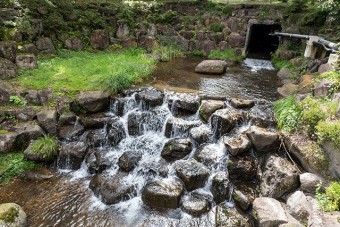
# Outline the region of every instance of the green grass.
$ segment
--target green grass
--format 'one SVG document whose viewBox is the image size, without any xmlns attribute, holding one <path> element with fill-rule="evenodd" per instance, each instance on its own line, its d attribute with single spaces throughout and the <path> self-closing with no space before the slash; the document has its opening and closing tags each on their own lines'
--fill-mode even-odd
<svg viewBox="0 0 340 227">
<path fill-rule="evenodd" d="M 20 86 L 31 89 L 42 89 L 51 88 L 56 92 L 68 91 L 70 93 L 75 93 L 86 90 L 96 90 L 103 89 L 112 92 L 117 92 L 130 86 L 135 83 L 141 82 L 151 73 L 155 66 L 156 62 L 152 59 L 147 57 L 142 49 L 128 49 L 117 52 L 92 52 L 82 51 L 78 52 L 66 51 L 60 51 L 56 57 L 51 59 L 46 59 L 39 61 L 39 68 L 34 70 L 22 70 L 19 77 L 14 80 L 18 80 Z"/>
<path fill-rule="evenodd" d="M 211 51 L 211 52 L 208 57 L 210 59 L 228 60 L 237 61 L 241 61 L 244 57 L 241 55 L 237 55 L 235 54 L 233 48 L 232 50 L 231 48 L 224 51 L 216 50 Z"/>
<path fill-rule="evenodd" d="M 274 55 L 273 54 L 271 61 L 272 59 L 272 63 L 275 68 L 279 70 L 279 69 L 283 68 L 287 68 L 293 70 L 298 70 L 298 67 L 294 65 L 287 60 L 280 59 Z"/>
<path fill-rule="evenodd" d="M 0 184 L 5 184 L 10 182 L 13 177 L 21 175 L 25 170 L 28 170 L 33 169 L 37 167 L 37 164 L 34 162 L 26 160 L 23 153 L 11 153 L 7 154 L 1 154 L 0 157 Z"/>
<path fill-rule="evenodd" d="M 58 151 L 58 147 L 56 139 L 50 136 L 45 136 L 38 139 L 32 144 L 31 151 L 33 153 L 40 153 L 43 158 L 53 157 L 57 155 Z"/>
<path fill-rule="evenodd" d="M 324 211 L 330 212 L 331 211 L 339 211 L 340 209 L 339 205 L 340 203 L 340 182 L 332 182 L 326 189 L 324 193 L 321 192 L 321 182 L 319 185 L 316 192 L 316 197 L 320 208 Z"/>
<path fill-rule="evenodd" d="M 340 147 L 340 119 L 336 119 L 338 120 L 328 121 L 319 121 L 316 127 L 317 134 L 320 140 L 323 141 L 331 141 L 335 143 L 336 145 Z"/>
</svg>

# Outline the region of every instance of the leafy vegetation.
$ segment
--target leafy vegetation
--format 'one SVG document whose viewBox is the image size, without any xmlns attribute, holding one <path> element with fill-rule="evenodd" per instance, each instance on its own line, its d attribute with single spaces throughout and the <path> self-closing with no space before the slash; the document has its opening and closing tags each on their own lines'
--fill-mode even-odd
<svg viewBox="0 0 340 227">
<path fill-rule="evenodd" d="M 20 106 L 25 106 L 27 105 L 27 101 L 23 98 L 16 96 L 10 96 L 10 100 L 9 101 L 15 105 Z"/>
<path fill-rule="evenodd" d="M 0 184 L 5 184 L 9 182 L 13 177 L 21 175 L 25 170 L 28 170 L 33 169 L 37 167 L 37 165 L 35 162 L 29 161 L 24 157 L 23 153 L 10 153 L 6 154 L 0 154 Z"/>
<path fill-rule="evenodd" d="M 154 68 L 156 63 L 153 59 L 147 57 L 142 49 L 127 49 L 117 52 L 92 52 L 82 51 L 78 52 L 66 51 L 60 51 L 55 58 L 42 60 L 39 63 L 40 68 L 32 70 L 22 70 L 19 77 L 15 79 L 21 86 L 32 89 L 42 89 L 51 88 L 56 92 L 65 92 L 65 90 L 70 94 L 74 94 L 80 91 L 87 90 L 104 89 L 111 92 L 117 92 L 122 89 L 127 88 L 133 84 L 140 82 L 150 74 Z"/>
<path fill-rule="evenodd" d="M 338 89 L 340 85 L 340 72 L 335 70 L 333 71 L 331 71 L 323 73 L 317 76 L 315 83 L 316 83 L 322 79 L 326 79 L 332 81 L 333 83 L 329 90 L 330 92 L 329 96 L 331 97 Z"/>
<path fill-rule="evenodd" d="M 339 211 L 340 209 L 339 205 L 340 203 L 340 182 L 332 182 L 326 189 L 324 193 L 322 192 L 321 191 L 321 183 L 319 184 L 317 189 L 316 192 L 316 196 L 318 203 L 320 207 L 323 211 Z"/>
<path fill-rule="evenodd" d="M 212 23 L 210 26 L 210 30 L 214 32 L 222 32 L 224 28 L 224 25 L 223 24 L 219 22 L 214 22 L 216 23 Z"/>
<path fill-rule="evenodd" d="M 6 223 L 10 223 L 14 222 L 16 217 L 18 216 L 19 212 L 16 208 L 12 207 L 8 210 L 8 211 L 1 214 L 0 216 L 0 220 L 4 221 Z"/>
<path fill-rule="evenodd" d="M 224 51 L 216 50 L 211 51 L 208 57 L 210 59 L 230 60 L 235 61 L 241 61 L 244 57 L 241 55 L 236 55 L 233 49 L 231 48 L 228 49 Z"/>
<path fill-rule="evenodd" d="M 284 68 L 292 69 L 293 70 L 297 70 L 297 67 L 291 63 L 289 61 L 278 58 L 275 54 L 273 55 L 272 56 L 272 63 L 275 68 L 279 70 L 279 69 Z"/>
<path fill-rule="evenodd" d="M 340 146 L 340 119 L 332 121 L 321 121 L 317 124 L 316 129 L 318 137 L 321 141 L 330 141 L 334 142 L 337 146 Z"/>
<path fill-rule="evenodd" d="M 31 147 L 31 152 L 34 153 L 38 153 L 44 158 L 52 157 L 56 156 L 58 151 L 58 147 L 56 139 L 50 136 L 45 136 L 40 138 L 35 141 L 34 142 Z"/>
</svg>

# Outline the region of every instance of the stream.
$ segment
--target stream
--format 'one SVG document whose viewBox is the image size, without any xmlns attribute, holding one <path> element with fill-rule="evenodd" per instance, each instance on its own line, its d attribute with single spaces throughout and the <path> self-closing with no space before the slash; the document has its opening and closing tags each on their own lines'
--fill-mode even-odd
<svg viewBox="0 0 340 227">
<path fill-rule="evenodd" d="M 28 216 L 29 226 L 201 226 L 216 226 L 216 203 L 213 199 L 210 191 L 213 177 L 220 172 L 227 172 L 227 164 L 229 157 L 222 138 L 216 138 L 209 133 L 205 145 L 215 151 L 208 166 L 209 176 L 203 186 L 190 191 L 184 190 L 181 200 L 182 203 L 197 194 L 209 199 L 210 209 L 201 215 L 194 217 L 185 212 L 181 208 L 158 211 L 149 208 L 142 202 L 142 190 L 147 182 L 153 180 L 170 181 L 177 178 L 174 166 L 178 161 L 167 162 L 162 158 L 161 153 L 165 143 L 174 138 L 191 138 L 189 129 L 192 127 L 213 132 L 212 124 L 201 121 L 198 112 L 184 115 L 175 114 L 174 106 L 181 97 L 177 92 L 189 92 L 197 94 L 218 95 L 229 97 L 258 100 L 273 101 L 277 99 L 277 83 L 276 72 L 269 61 L 250 59 L 246 59 L 240 65 L 230 66 L 222 76 L 202 75 L 194 73 L 194 68 L 203 59 L 195 58 L 184 58 L 165 63 L 159 63 L 154 73 L 154 80 L 149 84 L 158 89 L 165 90 L 163 101 L 160 105 L 150 106 L 138 100 L 133 92 L 122 99 L 123 109 L 119 109 L 118 102 L 112 102 L 110 109 L 104 116 L 114 119 L 123 127 L 125 136 L 114 146 L 106 141 L 92 150 L 101 154 L 109 164 L 102 173 L 108 181 L 119 175 L 119 184 L 134 187 L 125 196 L 123 200 L 108 206 L 103 201 L 100 193 L 95 193 L 89 188 L 91 180 L 94 175 L 89 172 L 89 158 L 83 161 L 79 170 L 72 170 L 65 168 L 58 170 L 51 179 L 36 181 L 24 179 L 17 179 L 11 184 L 0 187 L 0 203 L 15 202 L 22 206 Z M 121 174 L 121 170 L 117 164 L 120 158 L 125 152 L 142 153 L 137 166 L 127 173 Z M 248 118 L 235 127 L 230 135 L 237 135 L 248 129 L 252 123 Z M 193 146 L 191 151 L 184 159 L 193 159 L 200 145 L 192 141 Z M 230 196 L 223 202 L 225 206 L 235 206 Z M 257 186 L 256 180 L 249 182 L 256 195 Z M 107 133 L 107 125 L 95 133 Z M 130 122 L 132 118 L 138 122 L 133 125 L 133 130 Z M 256 105 L 253 109 L 257 108 L 259 115 L 262 109 Z M 169 121 L 173 121 L 172 128 L 168 127 Z M 249 155 L 256 158 L 251 150 Z M 119 186 L 117 191 L 122 190 Z"/>
</svg>

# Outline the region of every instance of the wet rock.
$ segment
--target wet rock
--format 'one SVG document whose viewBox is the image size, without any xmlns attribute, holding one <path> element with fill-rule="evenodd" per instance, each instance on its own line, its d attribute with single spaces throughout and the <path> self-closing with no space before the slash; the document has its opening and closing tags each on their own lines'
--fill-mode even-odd
<svg viewBox="0 0 340 227">
<path fill-rule="evenodd" d="M 212 182 L 211 189 L 210 189 L 214 199 L 217 204 L 229 199 L 230 195 L 230 185 L 228 175 L 226 172 L 219 172 L 213 177 Z"/>
<path fill-rule="evenodd" d="M 205 125 L 202 125 L 198 127 L 191 128 L 189 132 L 190 137 L 194 140 L 197 144 L 198 145 L 205 143 L 209 141 L 211 136 L 212 136 L 212 132 L 209 127 Z"/>
<path fill-rule="evenodd" d="M 102 112 L 107 110 L 109 106 L 109 94 L 101 91 L 85 91 L 87 92 L 83 92 L 79 95 L 77 97 L 75 102 L 72 102 L 70 107 L 73 112 L 78 113 L 93 113 Z"/>
<path fill-rule="evenodd" d="M 139 136 L 143 134 L 144 132 L 144 130 L 143 123 L 147 122 L 148 116 L 149 116 L 149 112 L 133 112 L 128 115 L 128 124 L 127 122 L 128 128 L 128 132 L 130 136 Z"/>
<path fill-rule="evenodd" d="M 165 134 L 165 136 L 169 138 L 172 137 L 185 137 L 188 135 L 189 131 L 191 128 L 200 126 L 202 123 L 199 121 L 194 121 L 184 120 L 180 118 L 178 118 L 170 117 L 166 123 Z"/>
<path fill-rule="evenodd" d="M 200 105 L 200 98 L 196 95 L 194 94 L 178 93 L 177 94 L 169 99 L 169 105 L 170 109 L 174 114 L 181 113 L 196 113 Z"/>
<path fill-rule="evenodd" d="M 77 116 L 72 112 L 68 112 L 61 114 L 60 118 L 59 116 L 58 124 L 60 127 L 65 126 L 75 125 L 75 124 L 77 120 Z"/>
<path fill-rule="evenodd" d="M 147 108 L 149 107 L 153 107 L 157 106 L 162 105 L 164 96 L 164 94 L 160 91 L 156 89 L 152 88 L 150 89 L 146 89 L 138 93 L 137 93 L 135 97 L 137 101 L 141 101 L 142 100 L 145 104 Z"/>
<path fill-rule="evenodd" d="M 24 156 L 29 160 L 39 162 L 43 162 L 48 163 L 52 161 L 57 157 L 58 153 L 58 151 L 52 151 L 48 148 L 47 147 L 43 147 L 38 151 L 33 151 L 32 148 L 34 145 L 35 141 L 32 141 L 29 146 L 28 146 L 24 152 Z"/>
<path fill-rule="evenodd" d="M 5 134 L 0 134 L 0 153 L 5 153 L 23 150 L 25 150 L 28 146 L 31 140 L 34 140 L 44 135 L 44 133 L 41 127 L 33 122 L 29 122 L 25 123 L 20 123 L 17 125 L 11 128 L 9 132 Z"/>
<path fill-rule="evenodd" d="M 48 37 L 43 37 L 39 38 L 36 42 L 36 46 L 39 51 L 43 53 L 54 53 L 56 50 L 53 44 L 51 39 Z"/>
<path fill-rule="evenodd" d="M 101 198 L 102 202 L 106 204 L 107 205 L 115 204 L 121 202 L 121 201 L 125 201 L 131 198 L 131 195 L 135 194 L 135 187 L 122 179 L 127 175 L 124 173 L 119 173 L 113 176 L 107 176 L 103 174 L 98 174 L 93 177 L 90 182 L 89 187 L 94 193 L 97 196 Z"/>
<path fill-rule="evenodd" d="M 0 41 L 0 58 L 4 58 L 12 62 L 15 62 L 17 50 L 17 42 L 13 41 Z"/>
<path fill-rule="evenodd" d="M 75 124 L 77 125 L 73 125 L 63 126 L 59 128 L 59 132 L 58 134 L 60 139 L 70 141 L 75 141 L 79 138 L 78 137 L 82 135 L 85 130 L 83 126 L 80 124 Z"/>
<path fill-rule="evenodd" d="M 27 180 L 36 181 L 41 181 L 53 178 L 54 176 L 54 172 L 52 170 L 43 168 L 39 168 L 39 169 L 31 171 L 32 170 L 26 170 L 23 174 L 23 179 Z"/>
<path fill-rule="evenodd" d="M 192 160 L 181 160 L 175 163 L 174 168 L 176 172 L 176 174 L 184 183 L 188 191 L 191 191 L 195 189 L 203 187 L 209 175 L 209 171 L 204 165 L 200 163 L 195 160 L 191 159 Z"/>
<path fill-rule="evenodd" d="M 248 116 L 251 121 L 252 124 L 261 127 L 276 127 L 276 121 L 272 108 L 272 104 L 264 104 L 262 105 L 257 105 L 250 109 Z"/>
<path fill-rule="evenodd" d="M 92 47 L 97 50 L 104 50 L 108 47 L 110 42 L 109 37 L 109 35 L 107 31 L 103 30 L 94 30 L 91 35 L 90 39 Z"/>
<path fill-rule="evenodd" d="M 216 222 L 216 226 L 219 227 L 239 226 L 246 227 L 250 227 L 249 221 L 236 210 L 236 208 L 229 208 L 223 206 L 223 205 L 220 205 L 216 206 L 216 214 L 215 212 L 216 217 L 215 218 Z"/>
<path fill-rule="evenodd" d="M 320 97 L 324 97 L 328 96 L 331 92 L 331 89 L 334 85 L 335 87 L 335 82 L 332 81 L 327 79 L 323 79 L 319 81 L 318 81 L 314 88 L 313 92 L 314 96 L 314 97 L 318 98 Z"/>
<path fill-rule="evenodd" d="M 284 142 L 287 149 L 290 153 L 294 159 L 298 160 L 301 166 L 307 171 L 315 174 L 319 174 L 322 176 L 326 176 L 330 174 L 328 169 L 329 165 L 329 158 L 316 142 L 311 140 L 304 135 L 296 133 L 290 135 L 288 134 L 284 135 Z"/>
<path fill-rule="evenodd" d="M 82 40 L 76 37 L 72 38 L 66 39 L 64 43 L 67 49 L 77 51 L 82 50 L 84 49 L 84 45 L 82 41 L 80 41 Z"/>
<path fill-rule="evenodd" d="M 108 140 L 111 146 L 115 146 L 116 145 L 121 141 L 126 138 L 126 136 L 123 124 L 120 122 L 119 121 L 112 123 L 108 128 Z"/>
<path fill-rule="evenodd" d="M 98 173 L 100 173 L 107 169 L 111 166 L 111 162 L 106 158 L 104 153 L 99 151 L 89 153 L 86 157 L 86 162 L 88 169 L 91 174 Z"/>
<path fill-rule="evenodd" d="M 260 185 L 261 195 L 274 198 L 279 198 L 284 195 L 291 192 L 299 187 L 299 175 L 298 171 L 295 166 L 285 159 L 277 156 L 271 155 L 267 160 L 264 167 L 263 172 L 261 179 Z"/>
<path fill-rule="evenodd" d="M 239 156 L 235 158 L 231 158 L 228 162 L 228 169 L 230 177 L 230 179 L 234 180 L 245 181 L 249 181 L 253 180 L 256 176 L 257 172 L 257 166 L 254 158 L 250 156 Z"/>
<path fill-rule="evenodd" d="M 210 205 L 209 201 L 205 199 L 191 198 L 190 199 L 183 202 L 182 205 L 182 210 L 187 213 L 193 216 L 197 216 L 196 217 L 200 216 L 204 213 L 208 212 L 210 209 Z"/>
<path fill-rule="evenodd" d="M 254 217 L 256 218 L 259 225 L 264 227 L 277 226 L 284 224 L 288 222 L 288 219 L 285 213 L 285 211 L 279 201 L 276 200 L 272 198 L 264 197 L 259 197 L 261 198 L 256 198 L 253 203 L 253 207 Z"/>
<path fill-rule="evenodd" d="M 235 156 L 246 153 L 251 147 L 251 142 L 246 135 L 243 134 L 233 138 L 228 137 L 224 137 L 223 140 L 224 143 L 227 149 L 233 157 L 234 156 Z"/>
<path fill-rule="evenodd" d="M 0 218 L 1 216 L 0 222 L 0 226 L 7 227 L 22 227 L 27 225 L 27 218 L 26 214 L 22 208 L 18 205 L 15 203 L 4 203 L 0 204 Z"/>
<path fill-rule="evenodd" d="M 33 108 L 29 107 L 24 107 L 26 108 L 14 109 L 10 109 L 5 111 L 5 114 L 11 116 L 15 116 L 15 119 L 25 121 L 31 121 L 35 119 L 36 117 L 36 113 Z"/>
<path fill-rule="evenodd" d="M 288 197 L 287 202 L 287 209 L 290 214 L 295 218 L 302 223 L 307 224 L 308 220 L 309 217 L 312 211 L 312 207 L 310 203 L 308 202 L 306 197 L 303 192 L 300 191 L 296 191 Z"/>
<path fill-rule="evenodd" d="M 299 86 L 298 89 L 298 93 L 301 94 L 306 94 L 311 92 L 313 88 L 314 82 L 314 76 L 312 75 L 303 75 L 300 80 Z"/>
<path fill-rule="evenodd" d="M 124 171 L 129 172 L 133 170 L 135 168 L 142 157 L 142 154 L 139 152 L 124 152 L 120 157 L 118 161 L 118 166 Z"/>
<path fill-rule="evenodd" d="M 235 203 L 238 207 L 244 211 L 248 210 L 252 204 L 250 200 L 247 195 L 242 192 L 242 191 L 235 189 L 234 188 L 232 195 L 232 197 Z"/>
<path fill-rule="evenodd" d="M 267 131 L 269 130 L 256 126 L 251 126 L 249 130 L 245 133 L 251 141 L 257 151 L 264 152 L 274 151 L 274 152 L 278 149 L 279 145 L 279 137 L 277 133 L 275 132 Z"/>
<path fill-rule="evenodd" d="M 128 101 L 127 100 L 126 98 L 122 98 L 118 97 L 119 98 L 114 98 L 113 101 L 113 105 L 111 105 L 111 111 L 117 116 L 122 117 L 124 114 L 124 107 Z"/>
<path fill-rule="evenodd" d="M 320 74 L 334 70 L 334 67 L 331 65 L 327 63 L 323 64 L 321 64 L 318 69 L 318 73 L 320 73 Z"/>
<path fill-rule="evenodd" d="M 0 104 L 2 104 L 9 103 L 10 99 L 10 95 L 12 94 L 13 90 L 12 86 L 7 82 L 2 80 L 0 80 Z"/>
<path fill-rule="evenodd" d="M 93 148 L 101 147 L 107 144 L 107 134 L 106 130 L 100 129 L 96 130 L 94 130 L 89 132 L 87 136 L 88 145 Z"/>
<path fill-rule="evenodd" d="M 212 130 L 214 133 L 214 137 L 217 139 L 229 132 L 235 127 L 237 123 L 241 123 L 242 119 L 243 121 L 243 116 L 241 112 L 240 112 L 235 109 L 229 108 L 225 108 L 227 109 L 223 109 L 215 111 L 211 117 L 211 122 Z"/>
<path fill-rule="evenodd" d="M 57 114 L 56 110 L 48 109 L 44 109 L 37 113 L 37 119 L 38 121 L 40 126 L 49 134 L 53 135 L 57 135 Z"/>
<path fill-rule="evenodd" d="M 203 100 L 200 107 L 199 113 L 201 118 L 206 122 L 208 122 L 211 115 L 217 110 L 221 109 L 225 107 L 225 103 L 223 101 L 213 100 Z"/>
<path fill-rule="evenodd" d="M 231 106 L 234 106 L 232 107 L 241 109 L 245 108 L 250 108 L 254 106 L 255 104 L 254 100 L 247 100 L 235 98 L 232 98 L 231 101 Z"/>
<path fill-rule="evenodd" d="M 165 143 L 165 144 L 162 150 L 161 155 L 165 160 L 169 161 L 173 161 L 184 158 L 186 156 L 192 151 L 192 145 L 190 141 L 190 139 L 172 139 Z"/>
<path fill-rule="evenodd" d="M 204 60 L 196 66 L 195 71 L 195 72 L 199 73 L 208 74 L 221 74 L 225 72 L 226 67 L 226 63 L 225 61 L 217 60 Z"/>
<path fill-rule="evenodd" d="M 22 69 L 33 69 L 38 68 L 38 66 L 36 58 L 34 54 L 21 54 L 17 56 L 15 61 L 18 67 Z"/>
<path fill-rule="evenodd" d="M 208 167 L 215 166 L 219 165 L 219 164 L 225 156 L 225 151 L 220 148 L 217 144 L 202 144 L 197 150 L 194 157 L 196 160 L 202 163 Z"/>
<path fill-rule="evenodd" d="M 46 89 L 42 90 L 27 90 L 23 92 L 20 93 L 21 96 L 26 99 L 27 103 L 29 104 L 41 106 L 49 102 L 50 98 L 51 100 L 52 90 L 50 89 Z"/>
<path fill-rule="evenodd" d="M 296 94 L 298 90 L 298 85 L 290 83 L 286 83 L 288 84 L 285 84 L 281 87 L 277 88 L 277 91 L 282 97 L 286 97 L 292 95 L 292 94 Z"/>
<path fill-rule="evenodd" d="M 116 119 L 112 117 L 105 115 L 105 113 L 96 113 L 98 114 L 82 115 L 80 117 L 80 121 L 85 128 L 90 129 L 99 129 L 104 127 L 105 125 L 112 124 Z"/>
<path fill-rule="evenodd" d="M 308 173 L 304 173 L 300 174 L 299 179 L 300 177 L 300 189 L 305 192 L 313 194 L 315 194 L 317 188 L 320 183 L 323 187 L 321 188 L 325 188 L 324 187 L 326 183 L 325 179 L 315 174 L 306 172 Z"/>
<path fill-rule="evenodd" d="M 17 76 L 18 74 L 18 69 L 16 65 L 10 61 L 6 59 L 2 58 L 0 58 L 0 78 L 1 80 L 5 80 L 13 78 Z"/>
<path fill-rule="evenodd" d="M 64 144 L 60 145 L 60 150 L 58 160 L 58 167 L 62 169 L 69 169 L 76 170 L 80 168 L 81 164 L 85 157 L 87 153 L 88 149 L 87 145 L 83 142 L 72 142 Z"/>
<path fill-rule="evenodd" d="M 145 204 L 150 207 L 157 209 L 176 209 L 179 205 L 180 199 L 182 194 L 184 190 L 183 184 L 179 180 L 173 179 L 159 179 L 153 180 L 148 182 L 144 187 L 142 191 L 142 199 Z"/>
</svg>

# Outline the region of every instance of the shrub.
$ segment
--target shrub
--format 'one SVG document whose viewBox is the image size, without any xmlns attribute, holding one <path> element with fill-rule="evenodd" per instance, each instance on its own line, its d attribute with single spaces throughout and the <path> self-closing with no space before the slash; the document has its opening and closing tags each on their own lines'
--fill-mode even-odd
<svg viewBox="0 0 340 227">
<path fill-rule="evenodd" d="M 20 175 L 26 170 L 33 169 L 37 167 L 37 164 L 31 161 L 26 160 L 23 154 L 24 153 L 11 153 L 7 154 L 0 154 L 0 184 L 4 184 L 9 182 L 12 178 L 13 177 Z"/>
<path fill-rule="evenodd" d="M 272 63 L 275 68 L 279 70 L 279 69 L 284 68 L 292 69 L 293 70 L 297 70 L 298 68 L 298 67 L 289 62 L 289 61 L 278 58 L 274 53 L 272 56 Z"/>
<path fill-rule="evenodd" d="M 35 141 L 34 142 L 31 147 L 31 152 L 34 153 L 38 153 L 44 158 L 53 157 L 57 155 L 58 151 L 58 146 L 56 141 L 53 137 L 49 136 L 45 136 L 40 138 Z"/>
<path fill-rule="evenodd" d="M 233 49 L 231 49 L 231 48 L 224 51 L 215 50 L 211 51 L 208 57 L 210 59 L 230 60 L 235 61 L 241 61 L 244 57 L 241 55 L 237 55 L 235 54 Z"/>
<path fill-rule="evenodd" d="M 340 182 L 333 182 L 327 187 L 326 188 L 325 193 L 322 193 L 321 190 L 321 182 L 319 185 L 316 191 L 316 196 L 318 203 L 320 207 L 323 211 L 339 211 L 340 209 L 339 205 L 340 203 Z"/>
<path fill-rule="evenodd" d="M 296 97 L 294 96 L 291 96 L 284 98 L 275 102 L 274 103 L 274 113 L 278 123 L 278 128 L 288 132 L 291 132 L 297 129 L 299 125 L 299 121 L 302 110 L 301 109 L 296 103 L 295 101 Z"/>
<path fill-rule="evenodd" d="M 318 137 L 319 138 L 321 142 L 331 140 L 329 141 L 333 141 L 337 146 L 340 146 L 340 120 L 338 119 L 339 120 L 329 121 L 321 121 L 317 123 L 316 129 Z"/>
<path fill-rule="evenodd" d="M 218 22 L 214 23 L 212 23 L 209 28 L 210 28 L 211 31 L 216 32 L 222 32 L 224 28 L 224 25 Z"/>
<path fill-rule="evenodd" d="M 10 96 L 10 100 L 9 101 L 15 105 L 20 106 L 25 106 L 27 105 L 27 101 L 23 98 L 21 98 L 17 96 Z"/>
</svg>

